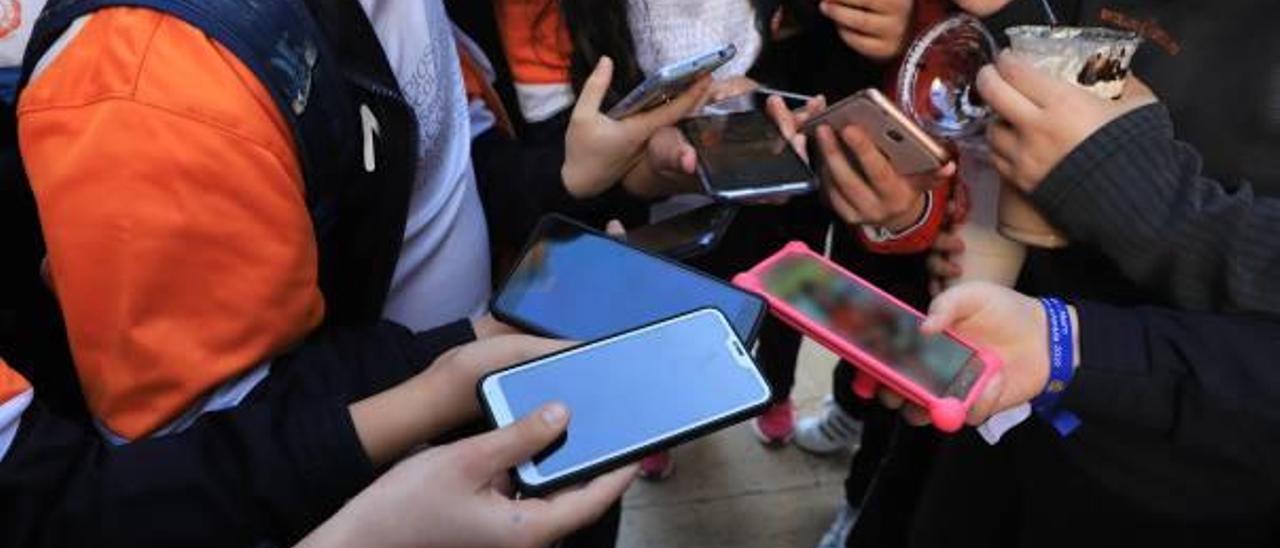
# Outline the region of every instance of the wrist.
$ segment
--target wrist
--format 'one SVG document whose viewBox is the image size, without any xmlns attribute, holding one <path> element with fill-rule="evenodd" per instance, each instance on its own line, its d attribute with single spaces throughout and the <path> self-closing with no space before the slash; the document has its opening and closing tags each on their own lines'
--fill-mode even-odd
<svg viewBox="0 0 1280 548">
<path fill-rule="evenodd" d="M 1080 424 L 1079 419 L 1069 411 L 1060 408 L 1060 401 L 1064 392 L 1074 376 L 1076 360 L 1076 330 L 1068 305 L 1060 299 L 1048 297 L 1040 300 L 1046 322 L 1046 331 L 1048 335 L 1049 377 L 1041 393 L 1031 400 L 1032 407 L 1041 417 L 1048 421 L 1063 437 L 1073 432 Z"/>
<path fill-rule="evenodd" d="M 445 354 L 437 364 L 421 374 L 414 388 L 416 404 L 415 409 L 423 419 L 417 422 L 417 433 L 420 443 L 424 443 L 474 419 L 478 413 L 478 402 L 475 389 L 476 377 L 459 364 L 446 363 L 453 358 L 450 354 Z"/>
<path fill-rule="evenodd" d="M 348 406 L 358 436 L 367 456 L 375 466 L 382 466 L 393 462 L 409 450 L 424 443 L 465 422 L 474 413 L 475 403 L 469 405 L 461 391 L 455 389 L 460 383 L 450 381 L 450 377 L 456 375 L 437 365 L 390 389 Z M 452 352 L 437 361 L 445 360 Z"/>
<path fill-rule="evenodd" d="M 926 216 L 928 208 L 928 193 L 918 193 L 907 211 L 885 223 L 884 228 L 896 236 L 899 236 L 920 224 Z"/>
</svg>

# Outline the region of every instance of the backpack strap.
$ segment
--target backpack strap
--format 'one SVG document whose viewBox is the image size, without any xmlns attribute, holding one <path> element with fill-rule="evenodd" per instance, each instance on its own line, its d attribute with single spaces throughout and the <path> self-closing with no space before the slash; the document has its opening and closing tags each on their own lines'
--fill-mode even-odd
<svg viewBox="0 0 1280 548">
<path fill-rule="evenodd" d="M 229 50 L 256 75 L 272 96 L 279 111 L 288 123 L 297 147 L 305 181 L 307 205 L 318 236 L 327 233 L 335 221 L 341 185 L 341 162 L 350 155 L 346 148 L 356 145 L 341 136 L 352 135 L 359 126 L 349 106 L 345 87 L 334 55 L 306 5 L 300 0 L 50 0 L 37 20 L 24 56 L 24 64 L 18 89 L 25 87 L 40 59 L 75 20 L 100 9 L 111 7 L 141 7 L 169 14 L 197 28 Z"/>
</svg>

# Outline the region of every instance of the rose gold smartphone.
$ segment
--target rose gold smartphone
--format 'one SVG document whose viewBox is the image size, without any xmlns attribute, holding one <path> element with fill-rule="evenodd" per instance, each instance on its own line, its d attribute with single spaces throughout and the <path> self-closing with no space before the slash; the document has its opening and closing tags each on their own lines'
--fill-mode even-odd
<svg viewBox="0 0 1280 548">
<path fill-rule="evenodd" d="M 882 92 L 872 88 L 855 93 L 832 106 L 805 124 L 801 130 L 812 140 L 818 127 L 828 125 L 836 132 L 851 124 L 856 125 L 865 130 L 880 150 L 886 155 L 897 172 L 904 175 L 910 175 L 932 171 L 944 166 L 951 158 L 950 153 L 896 107 Z M 855 158 L 850 153 L 850 160 L 856 164 Z"/>
</svg>

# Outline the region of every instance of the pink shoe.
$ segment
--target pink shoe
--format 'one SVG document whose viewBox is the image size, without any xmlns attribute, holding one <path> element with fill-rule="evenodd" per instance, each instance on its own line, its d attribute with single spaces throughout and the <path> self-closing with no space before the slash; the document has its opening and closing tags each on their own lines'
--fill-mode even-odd
<svg viewBox="0 0 1280 548">
<path fill-rule="evenodd" d="M 764 444 L 770 446 L 781 446 L 790 442 L 794 433 L 793 412 L 793 404 L 789 399 L 783 402 L 773 404 L 761 415 L 752 422 L 753 430 L 760 441 Z"/>
<path fill-rule="evenodd" d="M 663 451 L 646 456 L 642 459 L 640 465 L 640 477 L 646 480 L 655 482 L 664 480 L 670 477 L 675 471 L 675 462 L 667 451 Z"/>
</svg>

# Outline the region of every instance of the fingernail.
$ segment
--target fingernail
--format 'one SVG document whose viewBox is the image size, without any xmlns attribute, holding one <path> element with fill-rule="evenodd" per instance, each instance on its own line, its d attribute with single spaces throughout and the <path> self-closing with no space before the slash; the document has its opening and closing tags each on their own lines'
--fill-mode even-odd
<svg viewBox="0 0 1280 548">
<path fill-rule="evenodd" d="M 549 405 L 542 411 L 541 415 L 543 420 L 548 426 L 557 427 L 564 423 L 567 418 L 568 411 L 562 404 L 554 403 Z"/>
</svg>

